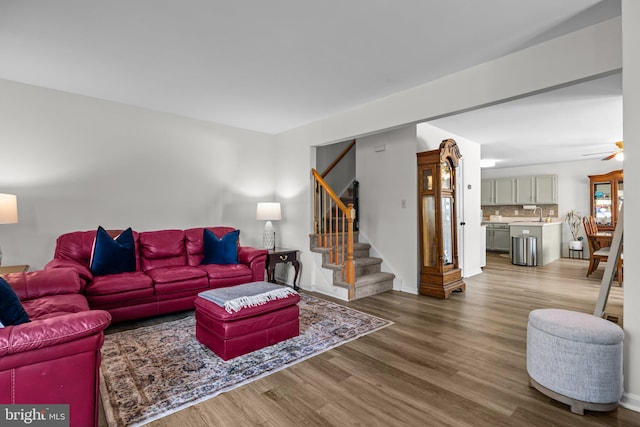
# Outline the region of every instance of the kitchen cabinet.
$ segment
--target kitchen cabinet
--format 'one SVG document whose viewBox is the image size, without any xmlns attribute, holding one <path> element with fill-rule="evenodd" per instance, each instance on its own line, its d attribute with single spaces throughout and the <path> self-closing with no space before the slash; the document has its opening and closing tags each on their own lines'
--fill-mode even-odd
<svg viewBox="0 0 640 427">
<path fill-rule="evenodd" d="M 525 176 L 510 178 L 482 179 L 481 184 L 481 206 L 504 205 L 545 204 L 557 204 L 557 175 L 540 175 L 538 176 Z"/>
<path fill-rule="evenodd" d="M 491 179 L 482 179 L 481 182 L 481 205 L 485 206 L 486 205 L 494 205 L 494 192 L 495 194 L 494 188 L 495 180 Z"/>
<path fill-rule="evenodd" d="M 558 204 L 557 191 L 557 175 L 545 175 L 543 176 L 535 176 L 535 202 L 541 204 Z"/>
<path fill-rule="evenodd" d="M 487 179 L 481 180 L 481 205 L 485 206 L 496 205 L 513 205 L 515 202 L 515 194 L 514 179 L 510 178 L 500 178 L 498 179 Z"/>
<path fill-rule="evenodd" d="M 486 179 L 481 181 L 481 205 L 511 205 L 515 203 L 515 194 L 514 179 L 510 178 L 500 178 L 498 179 Z"/>
<path fill-rule="evenodd" d="M 618 220 L 619 211 L 623 201 L 623 170 L 616 170 L 606 174 L 589 176 L 590 182 L 590 202 L 591 210 L 590 215 L 594 217 L 599 231 L 612 231 L 614 230 Z"/>
<path fill-rule="evenodd" d="M 492 251 L 509 252 L 510 246 L 510 228 L 509 224 L 488 223 L 486 226 L 486 249 Z"/>
<path fill-rule="evenodd" d="M 515 193 L 514 180 L 511 178 L 501 178 L 499 179 L 495 179 L 495 189 L 494 200 L 496 205 L 509 205 L 514 204 L 515 200 Z"/>
<path fill-rule="evenodd" d="M 516 201 L 517 204 L 526 204 L 535 203 L 535 177 L 532 176 L 516 177 L 515 179 Z"/>
<path fill-rule="evenodd" d="M 499 251 L 508 252 L 510 248 L 510 237 L 509 232 L 510 234 L 509 226 L 505 227 L 502 225 L 495 225 L 494 228 L 494 238 L 493 245 L 495 251 Z"/>
</svg>

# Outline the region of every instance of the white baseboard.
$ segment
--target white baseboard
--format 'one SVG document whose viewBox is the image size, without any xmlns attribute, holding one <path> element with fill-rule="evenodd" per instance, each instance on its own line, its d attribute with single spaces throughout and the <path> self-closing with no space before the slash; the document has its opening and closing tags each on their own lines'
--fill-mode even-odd
<svg viewBox="0 0 640 427">
<path fill-rule="evenodd" d="M 306 290 L 333 297 L 344 301 L 348 301 L 348 289 L 333 285 L 333 271 L 322 267 L 322 255 L 314 252 L 310 252 L 311 258 L 313 262 L 311 268 L 310 277 L 311 283 L 309 284 L 305 283 L 304 286 L 300 285 L 300 288 Z"/>
<path fill-rule="evenodd" d="M 640 395 L 625 392 L 622 397 L 620 401 L 620 406 L 633 411 L 640 412 Z"/>
</svg>

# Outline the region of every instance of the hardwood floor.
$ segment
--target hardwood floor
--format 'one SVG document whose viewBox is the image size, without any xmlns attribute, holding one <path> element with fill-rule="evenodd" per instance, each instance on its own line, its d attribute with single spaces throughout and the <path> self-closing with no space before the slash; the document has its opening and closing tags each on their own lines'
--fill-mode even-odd
<svg viewBox="0 0 640 427">
<path fill-rule="evenodd" d="M 393 325 L 317 356 L 279 372 L 151 423 L 153 427 L 251 426 L 352 426 L 640 426 L 640 414 L 623 408 L 607 413 L 588 412 L 583 416 L 572 414 L 567 406 L 553 401 L 528 386 L 526 366 L 526 329 L 528 313 L 533 309 L 553 307 L 593 313 L 604 265 L 590 278 L 585 277 L 588 261 L 573 259 L 562 259 L 542 267 L 514 267 L 505 256 L 489 254 L 484 273 L 467 279 L 467 293 L 453 293 L 448 301 L 393 291 L 343 304 L 394 321 Z M 620 316 L 622 312 L 623 289 L 613 285 L 607 306 L 607 312 Z"/>
</svg>

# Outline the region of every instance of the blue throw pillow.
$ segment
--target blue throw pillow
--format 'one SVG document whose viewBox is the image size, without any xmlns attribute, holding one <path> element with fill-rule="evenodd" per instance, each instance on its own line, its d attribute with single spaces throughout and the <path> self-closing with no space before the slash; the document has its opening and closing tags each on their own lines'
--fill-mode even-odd
<svg viewBox="0 0 640 427">
<path fill-rule="evenodd" d="M 16 325 L 22 324 L 30 321 L 26 312 L 14 290 L 4 279 L 0 277 L 0 322 L 3 326 Z"/>
<path fill-rule="evenodd" d="M 237 249 L 240 230 L 236 230 L 228 233 L 220 239 L 211 231 L 207 229 L 204 229 L 203 238 L 203 253 L 204 257 L 201 264 L 238 264 L 238 258 Z"/>
<path fill-rule="evenodd" d="M 136 270 L 135 246 L 132 229 L 128 228 L 114 239 L 100 226 L 97 231 L 91 258 L 90 269 L 93 275 L 99 276 L 100 275 L 114 274 L 126 272 L 131 272 Z"/>
</svg>

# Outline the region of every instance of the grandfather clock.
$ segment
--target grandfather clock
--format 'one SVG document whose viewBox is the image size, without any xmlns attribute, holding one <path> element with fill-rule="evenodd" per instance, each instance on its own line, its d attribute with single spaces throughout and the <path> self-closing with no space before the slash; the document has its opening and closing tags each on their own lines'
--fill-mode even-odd
<svg viewBox="0 0 640 427">
<path fill-rule="evenodd" d="M 441 142 L 440 149 L 417 153 L 418 181 L 419 230 L 420 244 L 420 283 L 419 290 L 420 294 L 446 299 L 455 290 L 465 291 L 466 286 L 461 277 L 461 271 L 458 264 L 456 207 L 456 168 L 461 157 L 457 144 L 453 139 L 448 139 Z"/>
</svg>

